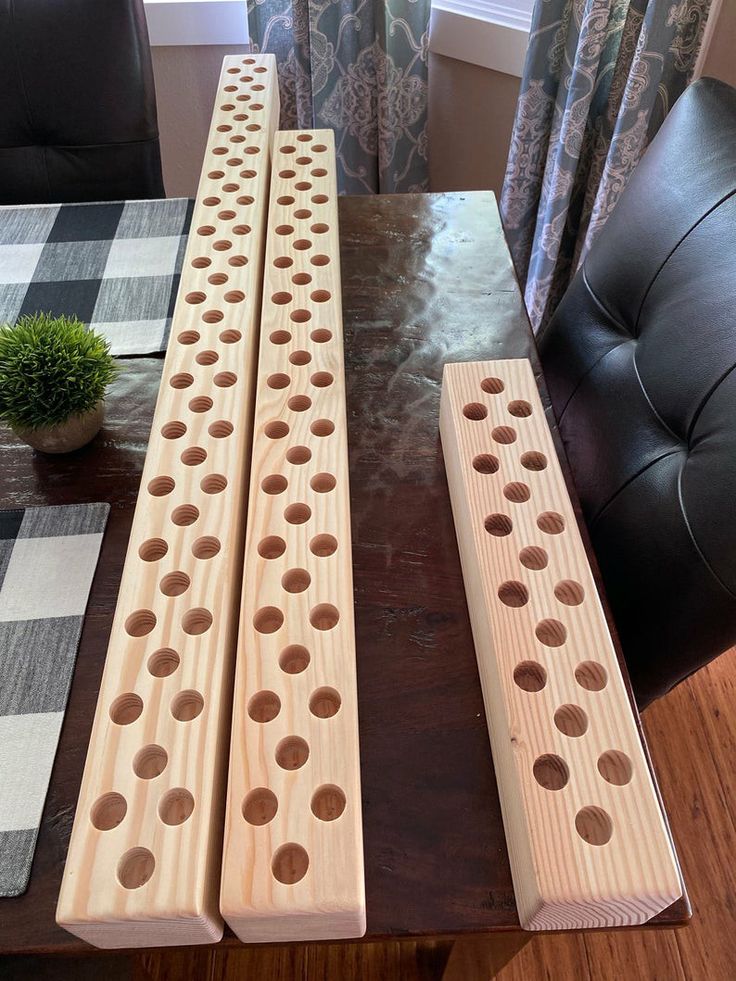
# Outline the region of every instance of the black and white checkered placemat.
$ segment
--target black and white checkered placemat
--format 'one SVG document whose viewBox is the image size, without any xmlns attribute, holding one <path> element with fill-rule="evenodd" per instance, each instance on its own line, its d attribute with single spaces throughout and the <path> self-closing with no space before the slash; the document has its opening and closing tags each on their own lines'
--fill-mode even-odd
<svg viewBox="0 0 736 981">
<path fill-rule="evenodd" d="M 160 200 L 10 207 L 0 208 L 0 323 L 14 323 L 19 316 L 39 312 L 76 316 L 109 339 L 113 355 L 147 354 L 165 350 L 194 203 L 184 198 Z"/>
<path fill-rule="evenodd" d="M 0 896 L 18 896 L 27 886 L 37 837 L 74 668 L 81 629 L 110 506 L 102 503 L 0 511 Z"/>
</svg>

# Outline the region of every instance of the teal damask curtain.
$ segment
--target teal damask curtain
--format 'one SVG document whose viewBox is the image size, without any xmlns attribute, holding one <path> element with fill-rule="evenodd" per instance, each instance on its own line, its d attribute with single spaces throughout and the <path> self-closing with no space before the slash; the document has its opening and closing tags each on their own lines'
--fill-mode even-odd
<svg viewBox="0 0 736 981">
<path fill-rule="evenodd" d="M 504 226 L 535 331 L 546 323 L 595 237 L 606 220 L 640 158 L 671 107 L 691 79 L 712 0 L 537 0 L 500 205 Z"/>
<path fill-rule="evenodd" d="M 333 128 L 336 139 L 339 190 L 346 193 L 427 191 L 427 73 L 430 0 L 248 0 L 249 29 L 256 49 L 277 55 L 282 103 L 281 128 Z"/>
</svg>

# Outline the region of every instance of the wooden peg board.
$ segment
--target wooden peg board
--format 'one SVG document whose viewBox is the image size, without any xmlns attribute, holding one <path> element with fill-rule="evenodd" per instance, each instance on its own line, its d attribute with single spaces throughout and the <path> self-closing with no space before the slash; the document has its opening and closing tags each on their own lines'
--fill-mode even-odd
<svg viewBox="0 0 736 981">
<path fill-rule="evenodd" d="M 98 947 L 135 947 L 202 943 L 219 940 L 223 929 L 218 903 L 227 750 L 245 519 L 244 506 L 252 428 L 253 370 L 256 360 L 271 140 L 279 112 L 275 59 L 268 54 L 224 59 L 153 423 L 57 911 L 58 924 Z"/>
<path fill-rule="evenodd" d="M 248 523 L 235 689 L 221 897 L 222 914 L 239 938 L 247 942 L 306 940 L 355 937 L 365 933 L 365 918 L 345 389 L 334 141 L 331 131 L 278 132 L 274 147 Z"/>
<path fill-rule="evenodd" d="M 642 923 L 677 900 L 683 889 L 666 822 L 649 771 L 605 619 L 529 362 L 511 360 L 445 365 L 440 416 L 441 436 L 521 926 L 531 930 L 618 926 Z"/>
</svg>

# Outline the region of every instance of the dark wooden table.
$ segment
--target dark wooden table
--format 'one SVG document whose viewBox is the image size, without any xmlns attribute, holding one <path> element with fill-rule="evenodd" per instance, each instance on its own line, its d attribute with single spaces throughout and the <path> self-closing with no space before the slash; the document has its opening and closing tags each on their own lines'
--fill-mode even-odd
<svg viewBox="0 0 736 981">
<path fill-rule="evenodd" d="M 493 767 L 438 434 L 438 414 L 442 367 L 447 361 L 529 356 L 540 374 L 533 342 L 491 193 L 342 198 L 339 205 L 348 383 L 348 406 L 368 929 L 366 939 L 440 937 L 519 930 Z M 4 429 L 0 435 L 0 501 L 3 508 L 109 500 L 112 509 L 88 609 L 75 674 L 28 891 L 20 898 L 0 900 L 0 952 L 82 951 L 90 948 L 55 925 L 54 913 L 161 370 L 160 358 L 127 359 L 109 397 L 106 427 L 93 445 L 66 458 L 46 458 L 20 446 Z M 685 898 L 656 918 L 659 925 L 681 925 L 690 912 Z"/>
</svg>

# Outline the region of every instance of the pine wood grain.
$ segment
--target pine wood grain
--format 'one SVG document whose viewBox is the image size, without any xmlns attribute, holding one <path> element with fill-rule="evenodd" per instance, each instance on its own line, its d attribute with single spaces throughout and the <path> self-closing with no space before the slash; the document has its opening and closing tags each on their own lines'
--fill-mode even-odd
<svg viewBox="0 0 736 981">
<path fill-rule="evenodd" d="M 619 667 L 528 360 L 446 364 L 444 373 L 440 425 L 447 472 L 520 919 L 527 930 L 613 926 L 643 923 L 682 895 L 679 870 L 640 741 Z"/>
<path fill-rule="evenodd" d="M 365 914 L 346 413 L 334 140 L 331 131 L 279 132 L 274 142 L 249 507 L 234 702 L 221 898 L 223 916 L 240 939 L 253 942 L 360 937 L 365 931 Z"/>
<path fill-rule="evenodd" d="M 253 387 L 268 188 L 270 140 L 278 119 L 278 89 L 274 56 L 227 57 L 223 63 L 162 378 L 57 911 L 58 924 L 98 947 L 120 947 L 204 943 L 221 938 L 223 926 L 217 903 L 229 713 L 241 570 L 245 491 L 251 439 Z"/>
</svg>

